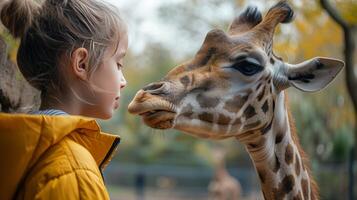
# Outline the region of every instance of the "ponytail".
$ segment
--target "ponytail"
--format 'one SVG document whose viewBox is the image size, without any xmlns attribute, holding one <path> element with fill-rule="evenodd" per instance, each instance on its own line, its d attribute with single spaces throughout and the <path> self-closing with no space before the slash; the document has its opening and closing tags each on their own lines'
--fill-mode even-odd
<svg viewBox="0 0 357 200">
<path fill-rule="evenodd" d="M 0 16 L 1 20 L 4 25 L 15 38 L 20 38 L 25 34 L 26 30 L 30 27 L 32 23 L 34 18 L 37 14 L 39 12 L 40 6 L 39 4 L 32 0 L 8 0 L 3 7 L 0 12 Z"/>
</svg>

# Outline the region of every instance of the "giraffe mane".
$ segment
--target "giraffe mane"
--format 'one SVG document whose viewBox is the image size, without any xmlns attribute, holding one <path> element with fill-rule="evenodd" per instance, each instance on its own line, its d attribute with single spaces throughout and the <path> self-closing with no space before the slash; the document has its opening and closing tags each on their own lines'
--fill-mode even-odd
<svg viewBox="0 0 357 200">
<path fill-rule="evenodd" d="M 248 6 L 244 11 L 244 12 L 237 17 L 236 17 L 232 23 L 229 28 L 229 33 L 230 35 L 234 35 L 238 34 L 243 33 L 250 30 L 257 25 L 262 21 L 262 15 L 260 11 L 256 7 Z"/>
</svg>

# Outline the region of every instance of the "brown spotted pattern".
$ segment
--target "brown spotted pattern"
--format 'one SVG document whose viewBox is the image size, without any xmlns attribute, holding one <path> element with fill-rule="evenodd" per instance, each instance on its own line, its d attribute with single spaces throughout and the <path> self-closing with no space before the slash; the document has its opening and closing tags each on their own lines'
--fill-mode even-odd
<svg viewBox="0 0 357 200">
<path fill-rule="evenodd" d="M 228 111 L 233 113 L 237 113 L 242 106 L 244 105 L 248 98 L 248 96 L 243 96 L 243 97 L 239 95 L 236 96 L 230 100 L 227 101 L 224 106 L 224 109 Z"/>
<path fill-rule="evenodd" d="M 197 101 L 200 105 L 203 108 L 216 107 L 218 104 L 220 100 L 217 98 L 213 97 L 209 97 L 202 94 L 199 94 L 197 97 Z"/>
</svg>

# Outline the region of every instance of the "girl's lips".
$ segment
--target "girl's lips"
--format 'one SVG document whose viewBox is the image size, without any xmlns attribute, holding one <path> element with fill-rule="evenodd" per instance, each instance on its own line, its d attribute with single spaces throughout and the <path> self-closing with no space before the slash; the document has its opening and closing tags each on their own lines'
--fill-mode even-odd
<svg viewBox="0 0 357 200">
<path fill-rule="evenodd" d="M 114 109 L 117 109 L 119 106 L 119 101 L 120 97 L 116 97 L 115 100 L 114 105 Z"/>
<path fill-rule="evenodd" d="M 114 109 L 117 109 L 119 106 L 119 101 L 115 101 L 114 105 Z"/>
</svg>

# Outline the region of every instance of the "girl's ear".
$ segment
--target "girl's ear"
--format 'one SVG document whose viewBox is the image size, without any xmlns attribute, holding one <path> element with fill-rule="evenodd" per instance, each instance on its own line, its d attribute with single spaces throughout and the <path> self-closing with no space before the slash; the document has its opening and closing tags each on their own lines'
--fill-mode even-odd
<svg viewBox="0 0 357 200">
<path fill-rule="evenodd" d="M 89 54 L 86 48 L 77 48 L 72 52 L 71 59 L 71 66 L 72 70 L 76 77 L 77 77 L 82 80 L 88 80 L 89 74 L 89 69 L 88 65 L 89 59 Z"/>
<path fill-rule="evenodd" d="M 342 70 L 344 66 L 344 62 L 336 59 L 320 57 L 317 57 L 299 64 L 293 65 L 285 63 L 277 77 L 279 77 L 278 80 L 284 80 L 282 81 L 276 81 L 282 90 L 292 86 L 302 91 L 309 92 L 315 92 L 320 90 L 327 86 L 338 74 Z"/>
</svg>

